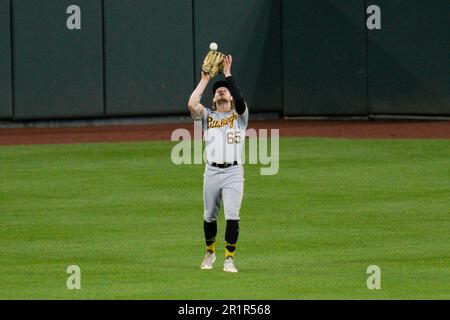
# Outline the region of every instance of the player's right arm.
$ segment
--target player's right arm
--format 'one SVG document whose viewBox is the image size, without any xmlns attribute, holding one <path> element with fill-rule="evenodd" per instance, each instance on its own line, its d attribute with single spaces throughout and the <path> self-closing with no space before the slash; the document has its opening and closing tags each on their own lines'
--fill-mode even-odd
<svg viewBox="0 0 450 320">
<path fill-rule="evenodd" d="M 240 115 L 243 115 L 248 108 L 246 103 L 242 95 L 241 91 L 237 85 L 236 82 L 232 76 L 231 71 L 232 59 L 232 55 L 227 55 L 229 56 L 225 56 L 224 65 L 223 71 L 225 78 L 229 85 L 229 90 L 234 99 L 235 107 L 236 112 Z"/>
<path fill-rule="evenodd" d="M 200 81 L 199 83 L 191 95 L 188 103 L 188 107 L 193 117 L 197 119 L 201 117 L 202 116 L 204 111 L 204 107 L 200 102 L 202 96 L 204 91 L 207 86 L 210 79 L 209 75 L 203 72 L 202 71 L 202 76 Z"/>
</svg>

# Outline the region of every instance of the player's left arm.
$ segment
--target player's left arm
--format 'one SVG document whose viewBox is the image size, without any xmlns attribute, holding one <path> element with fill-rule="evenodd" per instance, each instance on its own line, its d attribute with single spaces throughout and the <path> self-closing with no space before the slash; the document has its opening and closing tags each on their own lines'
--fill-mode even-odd
<svg viewBox="0 0 450 320">
<path fill-rule="evenodd" d="M 232 57 L 231 55 L 226 55 L 224 61 L 224 66 L 223 71 L 225 78 L 229 85 L 229 89 L 232 96 L 233 96 L 235 107 L 236 112 L 240 115 L 241 115 L 245 112 L 247 104 L 246 103 L 242 95 L 242 93 L 238 86 L 237 86 L 236 82 L 231 73 Z"/>
<path fill-rule="evenodd" d="M 198 119 L 199 118 L 203 115 L 205 107 L 200 103 L 200 101 L 203 93 L 210 79 L 209 75 L 202 71 L 201 76 L 202 74 L 201 79 L 197 86 L 191 95 L 188 102 L 188 107 L 194 119 Z"/>
</svg>

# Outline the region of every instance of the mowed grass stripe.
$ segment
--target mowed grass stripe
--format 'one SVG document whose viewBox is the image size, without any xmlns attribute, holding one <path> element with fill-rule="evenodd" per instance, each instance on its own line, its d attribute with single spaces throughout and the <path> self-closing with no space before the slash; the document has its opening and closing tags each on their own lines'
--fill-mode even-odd
<svg viewBox="0 0 450 320">
<path fill-rule="evenodd" d="M 174 143 L 168 142 L 16 146 L 0 147 L 0 263 L 0 299 L 448 299 L 450 295 L 450 241 L 448 235 L 450 228 L 450 140 L 387 140 L 292 138 L 280 138 L 280 172 L 273 176 L 260 176 L 260 165 L 245 165 L 245 193 L 241 213 L 241 230 L 236 257 L 239 274 L 226 274 L 222 271 L 224 226 L 223 212 L 219 221 L 218 259 L 213 270 L 203 271 L 198 268 L 203 256 L 202 203 L 203 165 L 173 165 L 169 156 Z M 67 290 L 65 269 L 72 264 L 80 265 L 82 272 L 82 290 Z M 371 264 L 379 265 L 382 272 L 381 290 L 368 290 L 366 268 Z"/>
</svg>

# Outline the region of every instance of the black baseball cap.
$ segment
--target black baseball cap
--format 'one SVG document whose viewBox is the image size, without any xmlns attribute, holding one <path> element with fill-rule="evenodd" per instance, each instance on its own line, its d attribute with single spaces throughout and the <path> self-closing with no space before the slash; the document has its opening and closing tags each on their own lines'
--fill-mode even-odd
<svg viewBox="0 0 450 320">
<path fill-rule="evenodd" d="M 221 87 L 224 87 L 228 89 L 229 91 L 229 85 L 227 81 L 221 80 L 219 81 L 217 81 L 213 86 L 213 90 L 212 88 L 213 94 L 214 96 L 216 91 L 216 90 Z"/>
</svg>

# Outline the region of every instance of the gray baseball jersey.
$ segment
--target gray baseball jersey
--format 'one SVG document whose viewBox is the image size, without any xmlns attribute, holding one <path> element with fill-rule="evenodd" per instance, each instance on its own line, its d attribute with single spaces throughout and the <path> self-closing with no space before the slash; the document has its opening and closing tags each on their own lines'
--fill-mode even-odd
<svg viewBox="0 0 450 320">
<path fill-rule="evenodd" d="M 205 107 L 202 117 L 202 124 L 206 146 L 207 159 L 209 163 L 232 163 L 235 161 L 242 164 L 242 154 L 245 137 L 245 133 L 248 123 L 248 109 L 247 107 L 242 115 L 238 115 L 236 111 L 232 110 L 229 112 L 218 112 Z"/>
<path fill-rule="evenodd" d="M 225 216 L 225 220 L 239 220 L 239 213 L 243 195 L 244 173 L 242 163 L 242 155 L 245 138 L 245 133 L 248 123 L 248 107 L 241 116 L 234 110 L 227 112 L 217 112 L 206 107 L 201 118 L 206 147 L 207 161 L 205 168 L 203 189 L 204 205 L 204 220 L 208 222 L 216 221 L 220 210 L 220 202 L 223 201 Z M 220 164 L 229 163 L 233 164 L 235 161 L 239 164 L 224 168 L 220 168 L 212 165 L 213 163 Z"/>
</svg>

